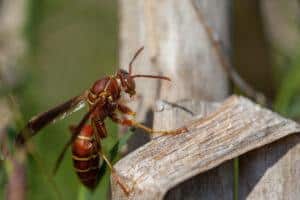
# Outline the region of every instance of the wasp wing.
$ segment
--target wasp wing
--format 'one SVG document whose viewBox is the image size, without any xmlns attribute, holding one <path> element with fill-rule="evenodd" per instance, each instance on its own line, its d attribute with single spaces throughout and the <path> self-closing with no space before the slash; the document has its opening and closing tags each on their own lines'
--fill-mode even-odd
<svg viewBox="0 0 300 200">
<path fill-rule="evenodd" d="M 81 95 L 74 97 L 67 101 L 47 111 L 36 116 L 29 120 L 25 127 L 21 130 L 17 136 L 16 140 L 16 144 L 19 145 L 23 145 L 26 141 L 28 139 L 36 134 L 40 130 L 49 124 L 54 122 L 59 119 L 63 119 L 68 116 L 74 112 L 79 110 L 84 107 L 86 100 L 86 93 L 82 94 L 84 95 Z"/>
<path fill-rule="evenodd" d="M 89 110 L 83 117 L 77 126 L 73 128 L 71 128 L 72 134 L 72 136 L 64 146 L 57 160 L 56 161 L 55 166 L 53 171 L 53 175 L 55 175 L 60 165 L 69 146 L 70 146 L 80 133 L 83 127 L 87 122 L 94 111 L 98 108 L 104 105 L 105 102 L 104 99 L 99 99 Z"/>
</svg>

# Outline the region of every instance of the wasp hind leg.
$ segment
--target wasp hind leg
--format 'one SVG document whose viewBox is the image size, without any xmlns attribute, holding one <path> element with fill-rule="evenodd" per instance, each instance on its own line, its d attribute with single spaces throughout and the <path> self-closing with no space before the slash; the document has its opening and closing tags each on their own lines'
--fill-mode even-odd
<svg viewBox="0 0 300 200">
<path fill-rule="evenodd" d="M 96 129 L 98 141 L 107 137 L 107 131 L 104 121 L 102 120 L 98 117 L 95 117 L 91 119 L 92 125 L 94 129 L 95 131 Z"/>
<path fill-rule="evenodd" d="M 99 154 L 101 158 L 102 158 L 109 168 L 111 172 L 112 179 L 120 186 L 122 190 L 127 196 L 131 193 L 132 189 L 132 188 L 130 189 L 126 183 L 124 181 L 120 175 L 119 176 L 117 172 L 106 156 L 103 152 L 99 151 Z"/>
<path fill-rule="evenodd" d="M 109 115 L 112 120 L 113 121 L 119 124 L 126 126 L 130 126 L 142 129 L 146 132 L 150 134 L 167 134 L 174 135 L 183 133 L 188 131 L 187 127 L 183 126 L 183 127 L 172 130 L 155 130 L 144 125 L 133 120 L 125 118 L 121 119 L 118 118 L 116 114 Z"/>
</svg>

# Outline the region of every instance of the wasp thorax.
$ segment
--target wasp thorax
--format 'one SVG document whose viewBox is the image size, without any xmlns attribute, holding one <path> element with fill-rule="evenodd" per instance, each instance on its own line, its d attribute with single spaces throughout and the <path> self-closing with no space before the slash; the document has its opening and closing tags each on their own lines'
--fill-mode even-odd
<svg viewBox="0 0 300 200">
<path fill-rule="evenodd" d="M 93 94 L 97 95 L 105 90 L 105 86 L 106 88 L 107 86 L 108 81 L 109 83 L 110 77 L 106 76 L 108 77 L 105 77 L 95 82 L 94 83 L 91 88 L 90 90 Z"/>
</svg>

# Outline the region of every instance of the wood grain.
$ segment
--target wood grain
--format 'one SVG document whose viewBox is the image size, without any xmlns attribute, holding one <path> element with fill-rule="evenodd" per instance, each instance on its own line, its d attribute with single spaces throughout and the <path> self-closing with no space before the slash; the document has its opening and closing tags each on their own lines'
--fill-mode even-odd
<svg viewBox="0 0 300 200">
<path fill-rule="evenodd" d="M 300 161 L 299 157 L 300 153 L 299 136 L 298 135 L 293 135 L 246 154 L 239 158 L 240 163 L 239 166 L 239 199 L 248 199 L 246 200 L 262 199 L 285 200 L 285 199 L 294 200 L 299 199 L 300 193 Z M 259 2 L 261 6 L 262 20 L 263 18 L 267 36 L 272 47 L 271 55 L 282 58 L 282 55 L 292 55 L 298 47 L 296 43 L 299 43 L 299 31 L 296 20 L 299 13 L 299 1 L 292 0 L 287 4 L 282 0 L 276 0 L 272 1 L 264 0 Z M 285 58 L 280 62 L 284 63 Z"/>
<path fill-rule="evenodd" d="M 157 118 L 157 128 L 176 128 L 172 125 L 180 126 L 187 123 L 189 132 L 174 136 L 170 135 L 157 137 L 145 145 L 130 154 L 118 162 L 115 166 L 118 172 L 124 179 L 128 185 L 133 188 L 131 195 L 126 197 L 119 187 L 113 183 L 112 188 L 112 193 L 113 199 L 162 199 L 170 189 L 183 182 L 199 174 L 216 167 L 222 163 L 234 158 L 247 152 L 271 143 L 291 134 L 296 133 L 300 131 L 300 125 L 293 121 L 286 119 L 271 111 L 263 108 L 247 99 L 242 97 L 232 96 L 213 112 L 204 117 L 199 118 L 215 106 L 208 103 L 202 103 L 200 115 L 195 117 L 193 122 L 179 121 L 173 120 L 178 113 L 187 111 L 177 107 L 173 107 L 169 110 L 165 110 L 165 104 L 160 104 L 159 112 L 167 112 L 166 117 L 162 118 Z M 164 116 L 165 114 L 158 113 L 158 115 Z"/>
<path fill-rule="evenodd" d="M 252 151 L 240 157 L 239 193 L 239 199 L 245 199 L 249 200 L 264 199 L 283 200 L 287 199 L 292 200 L 297 200 L 300 196 L 300 183 L 299 179 L 300 173 L 300 134 L 295 134 L 275 142 L 265 146 L 265 147 Z"/>
<path fill-rule="evenodd" d="M 204 199 L 211 200 L 222 199 L 226 199 L 233 200 L 233 170 L 232 161 L 229 161 L 213 169 L 198 175 L 190 179 L 179 184 L 175 187 L 168 191 L 164 199 L 169 200 L 177 200 L 186 199 L 190 200 L 195 199 Z M 200 101 L 185 101 L 181 101 L 176 104 L 169 104 L 164 101 L 159 101 L 156 106 L 156 111 L 155 116 L 154 127 L 157 127 L 159 129 L 169 129 L 183 125 L 194 118 L 200 118 L 208 115 L 209 113 L 214 111 L 220 105 L 216 103 L 211 103 Z M 165 119 L 167 120 L 160 120 Z"/>
<path fill-rule="evenodd" d="M 214 31 L 216 38 L 221 44 L 223 50 L 228 56 L 230 51 L 230 39 L 229 23 L 231 2 L 228 0 L 186 0 L 119 0 L 120 22 L 119 40 L 120 44 L 120 66 L 126 69 L 130 59 L 136 49 L 141 46 L 145 46 L 145 52 L 139 57 L 134 65 L 133 73 L 156 74 L 168 76 L 172 79 L 171 83 L 164 81 L 160 81 L 143 79 L 137 80 L 136 89 L 141 98 L 130 105 L 137 113 L 136 119 L 150 127 L 153 127 L 153 107 L 157 99 L 164 99 L 171 102 L 174 102 L 186 99 L 220 101 L 227 97 L 229 90 L 229 86 L 227 76 L 221 65 L 217 56 L 214 51 L 207 34 L 203 26 L 198 20 L 197 9 L 201 10 L 207 23 Z M 193 182 L 203 194 L 208 194 L 208 187 L 215 192 L 224 189 L 218 185 L 212 184 L 211 179 L 216 183 L 220 183 L 231 186 L 227 196 L 232 197 L 232 178 L 228 179 L 224 177 L 232 177 L 232 164 L 229 163 L 205 175 L 206 178 L 197 179 Z M 133 138 L 129 142 L 128 149 L 130 152 L 150 140 L 149 136 L 141 131 L 137 130 Z M 184 187 L 179 191 L 182 193 L 190 193 L 190 189 Z M 194 1 L 196 7 L 191 3 Z"/>
<path fill-rule="evenodd" d="M 143 79 L 137 79 L 136 89 L 141 98 L 130 105 L 137 112 L 136 120 L 144 123 L 149 126 L 153 126 L 153 106 L 158 99 L 165 99 L 173 102 L 184 99 L 209 100 L 220 101 L 227 97 L 229 89 L 227 77 L 212 48 L 212 46 L 203 27 L 197 20 L 197 15 L 194 8 L 191 4 L 191 0 L 119 0 L 120 22 L 119 40 L 120 48 L 119 53 L 120 67 L 127 69 L 128 64 L 134 52 L 141 46 L 145 46 L 145 52 L 138 58 L 133 70 L 134 73 L 157 74 L 168 76 L 172 79 L 171 83 L 164 81 L 160 81 Z M 222 44 L 225 52 L 229 54 L 230 50 L 229 29 L 229 15 L 230 1 L 226 0 L 195 0 L 198 6 L 203 12 L 208 23 L 215 31 L 215 35 Z M 131 150 L 136 148 L 147 141 L 147 136 L 139 132 L 134 139 L 129 142 L 129 149 Z"/>
</svg>

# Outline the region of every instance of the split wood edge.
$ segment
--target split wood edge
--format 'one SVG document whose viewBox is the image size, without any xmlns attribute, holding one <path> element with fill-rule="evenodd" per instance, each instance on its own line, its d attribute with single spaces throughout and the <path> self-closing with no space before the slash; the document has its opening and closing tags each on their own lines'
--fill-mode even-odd
<svg viewBox="0 0 300 200">
<path fill-rule="evenodd" d="M 157 137 L 145 145 L 120 160 L 115 166 L 116 170 L 123 178 L 132 190 L 131 194 L 127 196 L 120 190 L 119 186 L 112 182 L 112 199 L 162 199 L 168 191 L 180 183 L 217 166 L 226 161 L 234 158 L 247 152 L 273 142 L 293 133 L 300 132 L 300 125 L 258 105 L 243 97 L 235 96 L 231 96 L 220 105 L 202 102 L 200 112 L 204 117 L 185 120 L 177 121 L 169 118 L 176 118 L 177 114 L 187 113 L 187 111 L 163 102 L 158 106 L 158 111 L 155 117 L 155 129 L 165 128 L 166 129 L 175 128 L 184 124 L 189 124 L 188 127 L 189 132 L 174 136 L 170 135 Z M 159 119 L 160 115 L 166 118 Z"/>
</svg>

